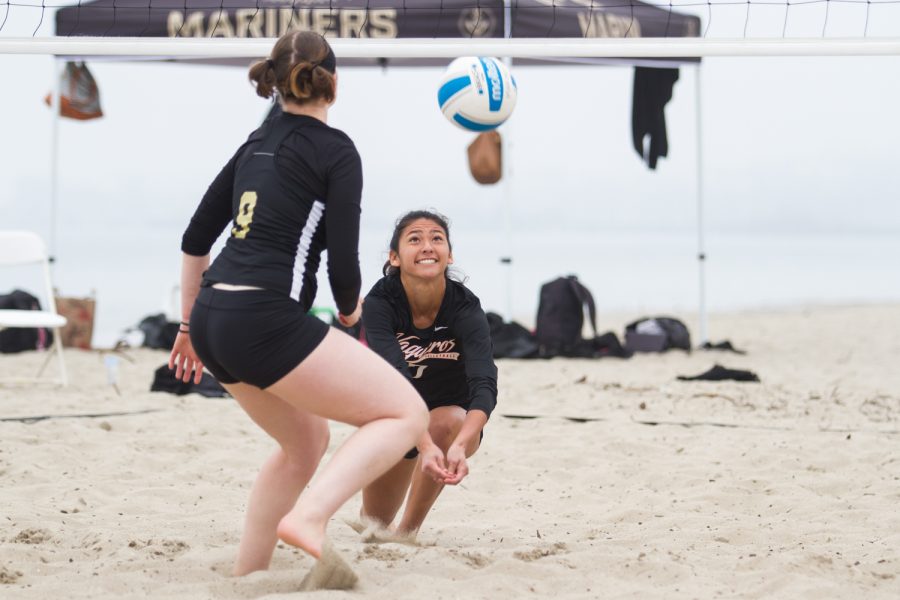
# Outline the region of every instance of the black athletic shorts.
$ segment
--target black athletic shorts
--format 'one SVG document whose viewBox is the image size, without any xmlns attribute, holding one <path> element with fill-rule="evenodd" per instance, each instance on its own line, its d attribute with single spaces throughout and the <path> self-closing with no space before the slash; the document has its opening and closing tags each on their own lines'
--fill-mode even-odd
<svg viewBox="0 0 900 600">
<path fill-rule="evenodd" d="M 190 319 L 191 340 L 194 349 L 206 368 L 223 384 L 243 382 L 265 389 L 280 380 L 311 354 L 327 334 L 329 326 L 319 319 L 307 314 L 296 301 L 285 295 L 266 290 L 249 290 L 233 291 L 202 287 L 195 302 Z"/>
</svg>

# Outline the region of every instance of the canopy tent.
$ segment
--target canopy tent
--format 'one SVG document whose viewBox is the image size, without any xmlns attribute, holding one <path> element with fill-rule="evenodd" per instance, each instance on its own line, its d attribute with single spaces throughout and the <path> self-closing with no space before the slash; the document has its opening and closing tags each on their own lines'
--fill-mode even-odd
<svg viewBox="0 0 900 600">
<path fill-rule="evenodd" d="M 56 14 L 56 36 L 208 38 L 276 38 L 291 28 L 312 30 L 331 38 L 409 39 L 461 39 L 510 38 L 514 39 L 581 38 L 682 38 L 699 36 L 700 19 L 637 0 L 518 0 L 514 3 L 492 0 L 223 0 L 218 2 L 205 0 L 94 0 L 59 9 Z M 341 66 L 392 65 L 445 65 L 447 60 L 423 58 L 380 59 L 344 58 Z M 673 60 L 629 59 L 625 64 L 653 66 L 672 66 Z M 247 60 L 194 58 L 194 62 L 247 64 Z M 616 63 L 616 59 L 555 59 L 556 62 Z M 526 59 L 515 62 L 542 64 L 544 60 Z M 679 59 L 693 63 L 697 59 Z"/>
<path fill-rule="evenodd" d="M 56 14 L 56 36 L 71 36 L 203 38 L 274 38 L 291 29 L 313 30 L 329 38 L 448 39 L 513 38 L 673 38 L 696 37 L 700 32 L 700 18 L 636 0 L 468 0 L 217 0 L 94 0 L 59 9 Z M 700 302 L 700 341 L 706 341 L 701 155 L 700 150 L 700 90 L 698 69 L 696 96 L 698 136 L 697 201 Z M 516 59 L 516 64 L 579 63 L 611 63 L 641 66 L 672 67 L 681 62 L 699 63 L 699 59 L 572 59 Z M 372 59 L 339 57 L 342 66 L 431 65 L 447 64 L 447 59 Z M 200 61 L 236 63 L 234 59 Z M 57 133 L 55 127 L 53 155 L 55 162 Z M 507 212 L 513 203 L 507 198 Z M 237 64 L 247 64 L 247 58 Z"/>
<path fill-rule="evenodd" d="M 694 37 L 699 35 L 700 19 L 635 0 L 519 0 L 507 6 L 502 0 L 378 0 L 223 0 L 219 3 L 201 0 L 94 0 L 62 8 L 56 12 L 56 36 L 192 37 L 235 37 L 274 38 L 291 28 L 310 29 L 328 37 L 415 38 L 517 38 Z"/>
</svg>

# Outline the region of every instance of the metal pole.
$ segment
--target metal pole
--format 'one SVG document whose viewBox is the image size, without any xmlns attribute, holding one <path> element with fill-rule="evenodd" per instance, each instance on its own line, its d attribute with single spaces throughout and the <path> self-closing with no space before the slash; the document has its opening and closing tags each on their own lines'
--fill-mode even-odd
<svg viewBox="0 0 900 600">
<path fill-rule="evenodd" d="M 728 56 L 855 56 L 900 55 L 900 38 L 894 37 L 866 38 L 726 39 L 676 38 L 470 38 L 458 39 L 436 38 L 377 39 L 368 38 L 331 38 L 330 43 L 338 58 L 446 58 L 464 56 L 510 56 L 515 58 L 582 57 L 621 58 L 670 58 Z M 60 38 L 0 38 L 0 54 L 52 54 L 80 59 L 102 56 L 146 56 L 170 58 L 258 58 L 268 55 L 274 40 L 266 38 L 109 38 L 82 36 Z"/>
<path fill-rule="evenodd" d="M 501 140 L 501 174 L 503 190 L 504 234 L 506 252 L 511 252 L 512 244 L 512 233 L 511 218 L 513 206 L 512 187 L 511 177 L 512 173 L 510 155 L 510 148 L 511 126 L 506 122 Z M 506 290 L 506 321 L 510 322 L 514 320 L 513 303 L 513 279 L 512 275 L 513 259 L 509 254 L 500 258 L 500 262 L 504 265 L 506 275 L 505 280 Z M 511 38 L 512 17 L 511 6 L 511 0 L 504 0 L 504 38 Z M 511 69 L 512 57 L 506 56 L 503 61 L 507 69 Z"/>
<path fill-rule="evenodd" d="M 54 264 L 57 256 L 58 233 L 57 222 L 59 175 L 59 135 L 61 96 L 61 71 L 60 66 L 65 64 L 61 58 L 53 56 L 53 83 L 51 95 L 51 109 L 52 113 L 51 136 L 50 177 L 50 212 L 49 253 L 51 264 Z"/>
<path fill-rule="evenodd" d="M 704 234 L 704 196 L 703 157 L 702 149 L 703 145 L 702 131 L 701 76 L 702 63 L 697 63 L 695 70 L 695 95 L 696 149 L 697 153 L 696 160 L 696 193 L 697 215 L 697 249 L 699 292 L 699 341 L 701 345 L 708 341 L 705 277 L 705 262 L 706 258 Z"/>
</svg>

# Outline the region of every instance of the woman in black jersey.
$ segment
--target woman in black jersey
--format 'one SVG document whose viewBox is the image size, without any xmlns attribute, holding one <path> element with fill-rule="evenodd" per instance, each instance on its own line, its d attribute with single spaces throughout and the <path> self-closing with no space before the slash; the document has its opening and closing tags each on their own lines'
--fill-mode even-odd
<svg viewBox="0 0 900 600">
<path fill-rule="evenodd" d="M 362 516 L 384 526 L 391 525 L 406 495 L 406 507 L 395 531 L 398 536 L 413 538 L 445 485 L 457 485 L 469 472 L 467 460 L 479 447 L 483 429 L 496 403 L 497 387 L 497 370 L 493 360 L 489 326 L 478 298 L 461 283 L 449 278 L 447 274 L 452 255 L 448 225 L 445 217 L 429 211 L 412 211 L 397 222 L 390 244 L 389 260 L 385 265 L 385 275 L 370 291 L 364 302 L 363 321 L 368 345 L 409 379 L 425 400 L 431 415 L 429 429 L 405 458 L 363 490 Z"/>
<path fill-rule="evenodd" d="M 378 357 L 346 335 L 307 314 L 315 296 L 320 253 L 327 248 L 329 280 L 342 323 L 352 326 L 361 316 L 358 240 L 362 178 L 360 157 L 348 136 L 325 123 L 336 92 L 335 56 L 325 39 L 316 33 L 292 31 L 278 40 L 269 58 L 250 67 L 249 77 L 261 97 L 277 97 L 282 109 L 251 134 L 210 185 L 183 236 L 182 322 L 169 362 L 179 378 L 200 380 L 204 366 L 222 383 L 254 421 L 276 440 L 279 447 L 263 466 L 253 486 L 234 573 L 240 575 L 267 568 L 278 538 L 319 559 L 305 586 L 351 586 L 355 577 L 338 558 L 325 542 L 327 520 L 349 498 L 396 463 L 427 428 L 428 414 L 413 387 Z M 307 487 L 329 443 L 328 418 L 359 427 Z M 210 247 L 231 220 L 230 234 L 222 251 L 210 266 Z"/>
</svg>

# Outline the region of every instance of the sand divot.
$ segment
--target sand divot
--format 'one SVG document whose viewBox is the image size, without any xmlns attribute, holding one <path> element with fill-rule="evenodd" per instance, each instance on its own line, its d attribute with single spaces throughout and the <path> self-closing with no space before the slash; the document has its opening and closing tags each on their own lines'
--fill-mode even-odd
<svg viewBox="0 0 900 600">
<path fill-rule="evenodd" d="M 412 533 L 404 535 L 384 527 L 375 521 L 363 518 L 358 520 L 350 519 L 344 519 L 344 522 L 352 529 L 361 536 L 361 541 L 368 544 L 397 543 L 412 546 L 420 546 L 416 538 L 416 534 Z"/>
<path fill-rule="evenodd" d="M 365 522 L 361 519 L 343 519 L 343 522 L 347 525 L 357 533 L 362 535 L 370 524 Z"/>
<path fill-rule="evenodd" d="M 327 538 L 323 545 L 321 557 L 303 579 L 300 584 L 299 591 L 310 591 L 326 589 L 337 590 L 345 590 L 354 588 L 358 580 L 357 576 L 332 545 Z"/>
</svg>

